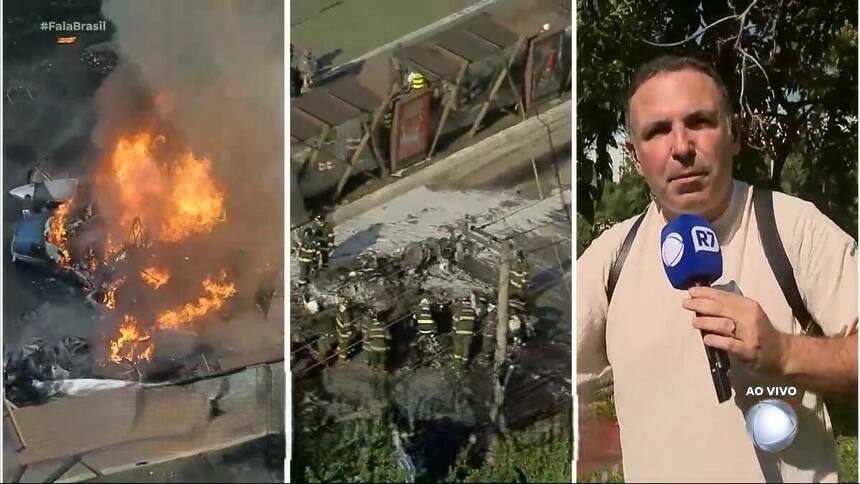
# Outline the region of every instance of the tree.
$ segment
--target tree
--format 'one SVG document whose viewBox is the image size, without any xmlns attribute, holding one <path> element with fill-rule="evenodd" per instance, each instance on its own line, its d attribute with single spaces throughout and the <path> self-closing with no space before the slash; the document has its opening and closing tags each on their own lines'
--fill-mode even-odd
<svg viewBox="0 0 860 484">
<path fill-rule="evenodd" d="M 616 146 L 615 136 L 622 130 L 626 88 L 634 71 L 645 61 L 663 54 L 691 55 L 712 63 L 736 97 L 736 111 L 741 115 L 744 142 L 735 162 L 735 177 L 749 182 L 779 189 L 811 201 L 850 234 L 857 235 L 857 3 L 853 0 L 830 1 L 826 6 L 795 0 L 753 0 L 740 6 L 729 0 L 701 2 L 672 2 L 652 0 L 578 0 L 577 17 L 577 171 L 578 213 L 586 225 L 596 225 L 600 199 L 608 193 L 603 186 L 611 182 L 611 160 L 607 149 Z"/>
</svg>

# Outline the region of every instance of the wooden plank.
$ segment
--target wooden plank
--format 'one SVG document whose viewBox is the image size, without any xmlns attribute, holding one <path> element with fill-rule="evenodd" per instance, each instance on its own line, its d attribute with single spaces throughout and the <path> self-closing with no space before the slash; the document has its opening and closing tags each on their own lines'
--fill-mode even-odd
<svg viewBox="0 0 860 484">
<path fill-rule="evenodd" d="M 533 69 L 535 40 L 534 38 L 529 41 L 527 51 L 527 57 L 524 74 L 524 87 L 523 106 L 526 111 L 530 108 L 531 100 L 533 77 Z"/>
<path fill-rule="evenodd" d="M 351 175 L 358 157 L 364 149 L 370 137 L 370 129 L 366 129 L 359 143 L 359 145 L 347 164 L 343 174 L 340 179 L 337 186 L 332 201 L 337 200 L 341 193 L 347 181 Z"/>
<path fill-rule="evenodd" d="M 395 85 L 390 88 L 389 94 L 383 103 L 375 110 L 369 127 L 365 126 L 365 132 L 361 139 L 358 147 L 351 157 L 348 163 L 345 171 L 338 183 L 333 199 L 336 200 L 340 195 L 347 181 L 350 176 L 359 157 L 369 141 L 371 136 L 395 94 L 399 91 L 399 87 Z M 384 177 L 385 168 L 384 164 L 377 160 Z"/>
<path fill-rule="evenodd" d="M 482 106 L 478 115 L 472 125 L 468 134 L 468 138 L 473 138 L 479 129 L 481 122 L 485 116 L 491 105 L 493 100 L 508 74 L 511 67 L 515 59 L 524 40 L 524 38 L 520 37 L 515 45 L 506 65 L 499 74 L 495 81 L 486 101 Z"/>
<path fill-rule="evenodd" d="M 17 437 L 19 442 L 19 446 L 16 450 L 20 451 L 26 448 L 26 443 L 23 436 L 22 432 L 20 428 L 13 409 L 17 409 L 17 407 L 4 397 L 4 403 L 6 411 Z"/>
<path fill-rule="evenodd" d="M 436 146 L 451 109 L 456 100 L 457 95 L 464 75 L 468 66 L 468 63 L 464 63 L 461 67 L 457 77 L 455 86 L 451 93 L 450 97 L 443 110 L 443 112 L 435 133 L 434 138 L 427 156 L 428 159 L 432 157 L 435 151 Z"/>
</svg>

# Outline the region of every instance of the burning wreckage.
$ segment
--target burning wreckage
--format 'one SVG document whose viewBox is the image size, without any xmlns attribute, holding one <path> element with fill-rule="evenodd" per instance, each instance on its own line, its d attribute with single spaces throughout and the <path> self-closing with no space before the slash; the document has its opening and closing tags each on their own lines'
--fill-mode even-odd
<svg viewBox="0 0 860 484">
<path fill-rule="evenodd" d="M 412 44 L 400 46 L 389 55 L 370 60 L 357 69 L 315 79 L 298 90 L 291 103 L 291 188 L 293 223 L 297 225 L 293 249 L 301 272 L 292 303 L 293 368 L 318 368 L 336 359 L 349 360 L 355 353 L 380 351 L 389 367 L 408 368 L 411 353 L 438 353 L 449 345 L 456 360 L 488 362 L 495 345 L 494 322 L 499 283 L 486 261 L 474 257 L 481 248 L 464 229 L 455 235 L 414 243 L 391 255 L 366 251 L 347 262 L 340 256 L 327 263 L 332 246 L 324 240 L 325 220 L 308 221 L 309 213 L 342 201 L 349 187 L 360 185 L 369 173 L 380 179 L 403 177 L 406 169 L 421 165 L 446 150 L 455 150 L 455 140 L 468 146 L 505 112 L 531 113 L 557 103 L 570 89 L 570 14 L 566 2 L 533 2 L 497 12 L 482 12 Z M 509 300 L 510 351 L 531 334 L 537 319 L 523 282 Z M 293 68 L 302 71 L 314 60 L 296 51 Z M 464 317 L 472 322 L 459 329 L 457 325 Z M 421 319 L 432 320 L 421 333 Z"/>
<path fill-rule="evenodd" d="M 292 292 L 292 369 L 300 375 L 310 375 L 314 369 L 351 360 L 362 352 L 367 353 L 367 362 L 376 370 L 401 372 L 422 366 L 441 367 L 443 355 L 464 366 L 473 363 L 482 366 L 492 366 L 496 347 L 497 287 L 485 274 L 478 259 L 481 245 L 452 229 L 450 236 L 410 243 L 391 254 L 379 253 L 371 249 L 365 250 L 344 264 L 326 264 L 328 249 L 317 244 L 307 284 L 299 280 L 299 289 Z M 540 319 L 533 314 L 528 295 L 524 292 L 514 292 L 509 302 L 508 351 L 513 352 L 534 335 L 535 324 Z M 375 359 L 374 337 L 382 327 L 385 331 L 385 347 L 382 358 Z M 302 247 L 315 242 L 300 241 L 293 246 L 300 263 Z M 529 278 L 522 259 L 519 268 L 522 281 Z M 460 327 L 463 319 L 472 321 L 468 328 Z M 315 235 L 312 228 L 303 234 Z"/>
<path fill-rule="evenodd" d="M 231 278 L 235 268 L 224 267 L 200 270 L 188 262 L 205 241 L 198 236 L 209 234 L 225 221 L 224 193 L 212 177 L 210 160 L 185 152 L 167 169 L 160 157 L 165 138 L 144 133 L 120 139 L 104 167 L 88 184 L 74 178 L 54 179 L 38 169 L 33 170 L 28 184 L 12 189 L 10 194 L 24 203 L 21 219 L 14 224 L 11 245 L 12 262 L 34 266 L 80 287 L 88 301 L 106 317 L 119 323 L 116 331 L 100 349 L 93 346 L 97 343 L 70 336 L 51 347 L 39 339 L 6 355 L 4 383 L 8 398 L 17 405 L 40 402 L 57 394 L 120 386 L 143 378 L 139 367 L 151 363 L 156 349 L 154 335 L 164 331 L 195 333 L 197 321 L 227 310 L 226 304 L 238 292 Z M 184 292 L 198 293 L 190 301 L 182 298 Z M 174 288 L 191 288 L 185 291 L 170 291 Z"/>
</svg>

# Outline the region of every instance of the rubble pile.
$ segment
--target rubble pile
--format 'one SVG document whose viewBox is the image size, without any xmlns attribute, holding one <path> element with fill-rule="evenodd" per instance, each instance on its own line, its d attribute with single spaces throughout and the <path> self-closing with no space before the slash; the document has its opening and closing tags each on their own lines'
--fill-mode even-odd
<svg viewBox="0 0 860 484">
<path fill-rule="evenodd" d="M 43 401 L 52 396 L 50 389 L 46 382 L 71 379 L 90 378 L 93 373 L 94 361 L 88 341 L 75 337 L 64 337 L 56 345 L 49 345 L 39 338 L 35 338 L 21 348 L 6 355 L 4 363 L 4 388 L 6 398 L 17 405 L 29 404 Z"/>
<path fill-rule="evenodd" d="M 424 366 L 439 367 L 445 351 L 449 352 L 454 334 L 452 304 L 467 297 L 477 313 L 478 326 L 471 340 L 470 351 L 477 365 L 488 366 L 492 361 L 492 351 L 495 347 L 495 303 L 498 297 L 496 287 L 477 278 L 468 271 L 466 260 L 474 261 L 482 248 L 453 231 L 449 237 L 438 237 L 412 242 L 390 254 L 383 254 L 369 248 L 350 258 L 342 258 L 333 262 L 331 266 L 314 272 L 308 286 L 293 291 L 291 336 L 293 348 L 293 368 L 303 375 L 303 368 L 320 368 L 334 363 L 341 349 L 335 342 L 337 308 L 346 305 L 357 315 L 370 314 L 378 315 L 390 330 L 392 335 L 389 367 L 396 371 L 414 370 Z M 531 315 L 513 312 L 509 322 L 509 339 L 512 350 L 530 334 L 537 319 Z M 439 333 L 428 338 L 418 334 L 415 314 L 422 299 L 428 300 Z M 361 351 L 350 351 L 348 360 Z"/>
</svg>

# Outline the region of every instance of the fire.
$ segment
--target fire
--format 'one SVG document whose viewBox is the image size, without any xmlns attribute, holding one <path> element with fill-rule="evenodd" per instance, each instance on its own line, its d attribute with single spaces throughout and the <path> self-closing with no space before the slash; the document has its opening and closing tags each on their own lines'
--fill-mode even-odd
<svg viewBox="0 0 860 484">
<path fill-rule="evenodd" d="M 85 255 L 84 259 L 86 268 L 91 274 L 95 273 L 98 267 L 99 260 L 98 259 L 93 248 L 89 247 Z"/>
<path fill-rule="evenodd" d="M 153 289 L 157 289 L 168 282 L 170 278 L 170 273 L 166 268 L 154 267 L 150 267 L 142 270 L 140 273 L 141 278 Z"/>
<path fill-rule="evenodd" d="M 111 349 L 110 360 L 116 363 L 120 363 L 123 359 L 132 363 L 140 360 L 151 361 L 154 349 L 154 345 L 150 335 L 142 329 L 138 328 L 136 320 L 131 315 L 124 315 L 123 322 L 119 329 L 121 335 L 115 340 L 111 340 L 110 347 Z"/>
<path fill-rule="evenodd" d="M 115 309 L 116 305 L 116 293 L 117 289 L 123 285 L 125 281 L 125 276 L 115 281 L 109 285 L 105 292 L 103 297 L 102 302 L 107 308 L 111 309 Z"/>
<path fill-rule="evenodd" d="M 146 212 L 147 205 L 159 199 L 161 190 L 165 184 L 163 170 L 155 161 L 152 154 L 154 142 L 151 136 L 147 133 L 142 133 L 130 138 L 123 138 L 118 141 L 111 160 L 112 178 L 118 191 L 119 203 L 123 210 L 118 224 L 128 233 L 135 218 L 140 214 Z"/>
<path fill-rule="evenodd" d="M 68 267 L 71 261 L 71 257 L 68 249 L 67 240 L 66 220 L 71 202 L 67 202 L 60 205 L 49 221 L 48 228 L 47 241 L 56 247 L 59 253 L 60 260 L 58 262 L 61 267 Z"/>
<path fill-rule="evenodd" d="M 211 164 L 207 158 L 196 159 L 192 154 L 186 153 L 175 170 L 175 183 L 171 195 L 172 206 L 171 215 L 162 228 L 162 239 L 167 241 L 174 242 L 194 233 L 208 233 L 216 223 L 222 221 L 223 205 L 223 193 L 218 190 L 210 176 Z"/>
<path fill-rule="evenodd" d="M 178 310 L 171 310 L 160 313 L 157 317 L 157 327 L 160 329 L 175 329 L 188 324 L 194 320 L 203 316 L 212 311 L 216 311 L 221 308 L 226 300 L 236 294 L 235 285 L 226 281 L 226 274 L 222 271 L 220 277 L 220 281 L 214 281 L 208 277 L 204 280 L 202 284 L 204 288 L 205 295 L 199 297 L 196 303 L 188 303 Z"/>
<path fill-rule="evenodd" d="M 177 151 L 167 143 L 165 136 L 157 132 L 140 132 L 119 137 L 97 178 L 100 193 L 107 198 L 100 201 L 110 221 L 104 248 L 104 263 L 109 266 L 127 256 L 129 264 L 113 268 L 133 277 L 135 273 L 154 291 L 166 285 L 178 267 L 156 265 L 154 255 L 161 243 L 175 243 L 191 237 L 210 233 L 216 225 L 225 220 L 225 195 L 214 177 L 211 159 L 188 150 Z M 236 294 L 236 289 L 222 270 L 220 277 L 207 277 L 202 281 L 203 293 L 195 300 L 157 313 L 154 324 L 139 326 L 134 316 L 126 314 L 119 330 L 120 336 L 110 344 L 110 360 L 118 363 L 122 361 L 150 360 L 155 348 L 150 335 L 159 330 L 180 328 L 223 307 L 226 301 Z M 116 291 L 126 281 L 124 277 L 105 286 L 102 303 L 109 309 L 117 308 Z M 148 262 L 136 265 L 142 256 L 149 256 Z"/>
<path fill-rule="evenodd" d="M 62 36 L 57 38 L 56 42 L 59 44 L 71 44 L 76 42 L 76 36 Z"/>
<path fill-rule="evenodd" d="M 224 195 L 212 178 L 211 161 L 204 157 L 198 158 L 188 151 L 175 160 L 157 160 L 156 151 L 167 139 L 162 135 L 154 136 L 148 133 L 141 133 L 134 136 L 122 138 L 118 141 L 111 160 L 111 180 L 116 191 L 122 211 L 119 222 L 120 227 L 128 233 L 137 217 L 148 227 L 160 227 L 159 239 L 168 242 L 176 242 L 194 234 L 204 234 L 210 232 L 215 225 L 223 220 L 224 206 Z"/>
</svg>

